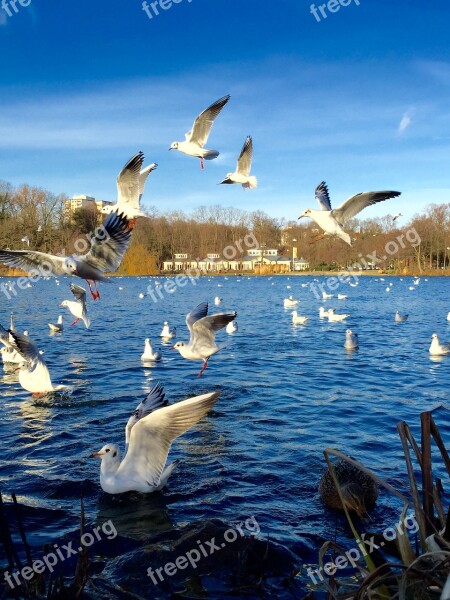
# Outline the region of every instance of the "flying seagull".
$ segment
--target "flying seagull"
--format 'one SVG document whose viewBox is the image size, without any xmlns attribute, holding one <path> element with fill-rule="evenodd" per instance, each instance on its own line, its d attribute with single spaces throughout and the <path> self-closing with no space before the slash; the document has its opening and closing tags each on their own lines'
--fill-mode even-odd
<svg viewBox="0 0 450 600">
<path fill-rule="evenodd" d="M 236 171 L 233 173 L 228 173 L 225 178 L 220 184 L 242 184 L 243 189 L 252 189 L 257 187 L 257 178 L 253 176 L 250 176 L 251 164 L 252 166 L 253 149 L 252 138 L 248 135 L 238 158 Z"/>
<path fill-rule="evenodd" d="M 392 217 L 393 222 L 395 222 L 398 218 L 403 216 L 401 212 L 398 213 Z"/>
<path fill-rule="evenodd" d="M 143 195 L 147 178 L 150 173 L 157 168 L 157 164 L 153 163 L 141 170 L 144 158 L 143 152 L 139 152 L 130 159 L 130 160 L 121 171 L 117 178 L 118 199 L 116 204 L 112 205 L 106 205 L 101 209 L 101 213 L 106 214 L 113 212 L 123 213 L 128 220 L 132 221 L 138 217 L 145 217 L 146 215 L 140 209 L 140 202 Z"/>
<path fill-rule="evenodd" d="M 72 326 L 78 323 L 78 321 L 83 320 L 86 328 L 89 328 L 90 324 L 90 320 L 87 315 L 86 298 L 86 290 L 82 287 L 75 284 L 71 284 L 70 288 L 75 298 L 75 301 L 64 300 L 59 307 L 64 307 L 68 308 L 72 315 L 76 317 L 75 321 L 71 324 Z"/>
<path fill-rule="evenodd" d="M 35 251 L 18 251 L 0 250 L 0 261 L 9 266 L 21 269 L 35 275 L 44 276 L 52 275 L 56 276 L 73 275 L 86 280 L 94 301 L 101 297 L 97 289 L 97 281 L 111 283 L 111 279 L 106 277 L 103 273 L 116 271 L 130 243 L 132 230 L 129 221 L 123 214 L 111 213 L 97 230 L 90 240 L 91 246 L 89 252 L 84 255 L 78 255 L 74 254 L 68 257 L 53 255 Z M 90 285 L 94 284 L 94 291 Z"/>
<path fill-rule="evenodd" d="M 168 406 L 162 387 L 158 384 L 150 392 L 146 399 L 136 409 L 127 423 L 126 430 L 127 453 L 121 462 L 119 447 L 109 443 L 90 456 L 101 458 L 100 480 L 101 487 L 106 493 L 115 494 L 133 491 L 148 493 L 161 490 L 166 484 L 177 463 L 166 466 L 167 458 L 173 441 L 197 423 L 203 416 L 207 414 L 217 400 L 219 393 L 215 392 L 201 395 Z"/>
<path fill-rule="evenodd" d="M 321 206 L 321 210 L 307 209 L 297 218 L 308 217 L 315 221 L 325 233 L 321 237 L 326 235 L 337 236 L 351 246 L 352 242 L 350 235 L 344 231 L 343 226 L 353 217 L 367 207 L 382 201 L 400 196 L 401 192 L 389 191 L 363 192 L 351 197 L 336 209 L 332 209 L 327 185 L 324 181 L 317 186 L 315 192 L 315 196 Z"/>
<path fill-rule="evenodd" d="M 171 144 L 169 150 L 177 150 L 187 155 L 200 158 L 200 164 L 202 169 L 204 169 L 204 160 L 211 160 L 219 157 L 219 152 L 215 150 L 210 150 L 204 149 L 204 145 L 206 144 L 212 128 L 214 121 L 224 107 L 230 99 L 230 95 L 227 95 L 215 102 L 201 113 L 195 120 L 191 130 L 185 134 L 185 141 L 176 141 Z"/>
<path fill-rule="evenodd" d="M 190 333 L 190 339 L 189 343 L 179 341 L 171 348 L 177 350 L 184 359 L 191 360 L 202 360 L 204 364 L 198 375 L 199 378 L 208 365 L 208 359 L 222 348 L 215 343 L 215 338 L 216 332 L 225 327 L 238 316 L 236 312 L 230 313 L 220 313 L 208 316 L 208 302 L 203 302 L 191 311 L 186 317 L 186 323 Z"/>
</svg>

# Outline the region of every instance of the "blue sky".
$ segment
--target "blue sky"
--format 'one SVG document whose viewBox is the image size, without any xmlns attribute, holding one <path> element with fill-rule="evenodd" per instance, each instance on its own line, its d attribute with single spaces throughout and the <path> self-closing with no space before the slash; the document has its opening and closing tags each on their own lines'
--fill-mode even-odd
<svg viewBox="0 0 450 600">
<path fill-rule="evenodd" d="M 358 0 L 318 21 L 310 13 L 310 0 L 183 0 L 149 20 L 139 0 L 53 2 L 34 0 L 14 14 L 7 0 L 11 15 L 0 8 L 0 179 L 45 187 L 56 193 L 85 194 L 108 200 L 115 199 L 115 177 L 123 165 L 137 150 L 144 150 L 147 161 L 160 164 L 148 183 L 144 202 L 163 210 L 192 210 L 201 205 L 218 204 L 265 211 L 273 216 L 294 219 L 308 206 L 315 207 L 314 187 L 326 179 L 335 205 L 359 191 L 398 188 L 403 196 L 365 211 L 365 217 L 401 212 L 408 218 L 431 202 L 450 202 L 450 6 L 447 0 Z M 232 97 L 214 126 L 208 145 L 222 153 L 201 172 L 198 160 L 167 150 L 172 141 L 184 139 L 196 115 L 213 101 L 229 92 Z M 247 134 L 252 134 L 254 145 L 253 171 L 260 181 L 259 189 L 245 192 L 240 187 L 215 185 L 232 169 Z"/>
</svg>

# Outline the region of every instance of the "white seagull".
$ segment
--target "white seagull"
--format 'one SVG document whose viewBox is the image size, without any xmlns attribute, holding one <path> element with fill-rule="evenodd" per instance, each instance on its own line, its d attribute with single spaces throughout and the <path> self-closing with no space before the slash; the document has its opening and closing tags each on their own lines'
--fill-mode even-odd
<svg viewBox="0 0 450 600">
<path fill-rule="evenodd" d="M 294 297 L 292 295 L 285 299 L 284 300 L 284 307 L 287 308 L 296 307 L 299 303 L 299 301 L 292 298 Z"/>
<path fill-rule="evenodd" d="M 436 333 L 432 333 L 432 341 L 429 350 L 430 355 L 435 356 L 440 356 L 450 354 L 450 344 L 440 344 L 438 336 Z"/>
<path fill-rule="evenodd" d="M 140 202 L 143 195 L 147 178 L 151 172 L 157 168 L 157 164 L 153 163 L 139 171 L 144 159 L 143 153 L 139 152 L 131 158 L 129 162 L 124 167 L 117 178 L 117 183 L 118 199 L 116 204 L 104 206 L 101 210 L 101 213 L 108 214 L 112 212 L 123 213 L 128 220 L 132 222 L 138 217 L 146 217 L 145 213 L 140 210 Z"/>
<path fill-rule="evenodd" d="M 76 300 L 72 301 L 66 300 L 61 303 L 60 307 L 64 307 L 68 308 L 72 315 L 76 317 L 75 321 L 71 324 L 72 326 L 78 323 L 79 320 L 83 320 L 86 328 L 89 328 L 90 324 L 90 320 L 87 315 L 86 298 L 86 290 L 80 286 L 71 283 L 70 288 Z"/>
<path fill-rule="evenodd" d="M 131 240 L 131 230 L 130 223 L 123 214 L 111 213 L 90 239 L 91 245 L 89 252 L 84 255 L 78 255 L 74 254 L 66 258 L 41 252 L 24 250 L 20 251 L 0 250 L 0 262 L 5 264 L 40 276 L 49 275 L 57 276 L 72 275 L 87 280 L 92 297 L 96 300 L 100 297 L 96 284 L 97 281 L 112 283 L 111 279 L 105 276 L 105 272 L 113 272 L 117 270 Z M 95 289 L 90 288 L 92 282 Z"/>
<path fill-rule="evenodd" d="M 250 176 L 251 164 L 252 166 L 253 148 L 252 139 L 249 135 L 246 139 L 240 154 L 238 158 L 236 171 L 233 173 L 228 173 L 225 178 L 220 184 L 242 184 L 243 189 L 253 189 L 257 187 L 257 178 L 253 176 Z"/>
<path fill-rule="evenodd" d="M 342 294 L 338 294 L 338 299 L 340 300 L 347 299 L 347 295 Z"/>
<path fill-rule="evenodd" d="M 161 490 L 167 483 L 168 479 L 177 463 L 166 466 L 168 455 L 173 441 L 193 426 L 208 413 L 217 400 L 219 393 L 215 392 L 193 397 L 169 406 L 164 398 L 163 388 L 157 383 L 143 402 L 139 404 L 126 426 L 126 441 L 128 445 L 125 457 L 121 462 L 119 447 L 109 443 L 90 456 L 101 458 L 100 483 L 103 491 L 112 495 L 131 491 L 149 493 Z"/>
<path fill-rule="evenodd" d="M 202 360 L 204 364 L 198 375 L 199 378 L 207 367 L 209 358 L 223 348 L 215 343 L 215 338 L 216 332 L 225 327 L 238 316 L 236 312 L 230 313 L 220 313 L 208 316 L 208 302 L 203 302 L 193 309 L 186 317 L 186 323 L 190 333 L 190 339 L 189 343 L 179 341 L 171 348 L 177 350 L 184 359 L 191 360 Z"/>
<path fill-rule="evenodd" d="M 392 221 L 395 222 L 398 218 L 403 216 L 401 212 L 398 213 L 392 217 Z"/>
<path fill-rule="evenodd" d="M 447 316 L 447 320 L 450 321 L 450 312 L 448 312 Z"/>
<path fill-rule="evenodd" d="M 9 341 L 22 358 L 19 374 L 19 383 L 26 391 L 31 392 L 33 396 L 37 396 L 64 389 L 68 386 L 63 385 L 55 386 L 52 384 L 49 371 L 45 363 L 41 357 L 42 352 L 38 348 L 36 344 L 28 336 L 9 331 Z"/>
<path fill-rule="evenodd" d="M 153 350 L 151 342 L 149 338 L 145 338 L 144 352 L 141 356 L 141 361 L 145 362 L 148 361 L 156 362 L 161 360 L 162 356 L 160 351 L 155 351 Z"/>
<path fill-rule="evenodd" d="M 399 311 L 397 310 L 395 314 L 395 322 L 399 323 L 407 321 L 409 315 L 407 314 L 405 315 L 401 315 Z"/>
<path fill-rule="evenodd" d="M 329 322 L 341 322 L 343 321 L 351 315 L 347 314 L 337 314 L 335 313 L 335 309 L 329 309 L 328 314 L 328 318 Z"/>
<path fill-rule="evenodd" d="M 292 320 L 293 324 L 306 324 L 307 320 L 308 322 L 308 317 L 298 315 L 297 311 L 295 309 L 292 313 Z"/>
<path fill-rule="evenodd" d="M 325 310 L 325 308 L 324 307 L 320 307 L 319 310 L 319 318 L 321 319 L 328 318 L 331 309 Z"/>
<path fill-rule="evenodd" d="M 237 331 L 238 331 L 238 325 L 236 321 L 234 320 L 227 324 L 226 329 L 226 333 L 227 333 L 231 335 Z"/>
<path fill-rule="evenodd" d="M 351 246 L 352 242 L 350 235 L 345 232 L 343 228 L 348 220 L 349 220 L 365 208 L 382 201 L 392 198 L 398 197 L 401 193 L 396 191 L 363 192 L 351 197 L 336 209 L 332 209 L 327 186 L 325 182 L 321 182 L 315 191 L 315 196 L 321 206 L 321 210 L 307 209 L 297 218 L 308 217 L 315 221 L 324 232 L 323 237 L 326 235 L 337 236 Z"/>
<path fill-rule="evenodd" d="M 48 323 L 51 332 L 55 333 L 60 332 L 62 332 L 64 328 L 63 323 L 63 319 L 62 315 L 59 315 L 56 323 Z"/>
<path fill-rule="evenodd" d="M 163 337 L 167 339 L 171 339 L 176 336 L 176 329 L 175 327 L 171 329 L 170 330 L 169 324 L 166 320 L 163 325 L 163 328 L 160 334 L 160 337 Z"/>
<path fill-rule="evenodd" d="M 214 304 L 216 305 L 220 305 L 223 299 L 217 296 L 216 296 L 214 300 Z"/>
<path fill-rule="evenodd" d="M 219 152 L 215 150 L 208 150 L 204 148 L 210 134 L 214 121 L 231 97 L 227 95 L 215 102 L 201 113 L 195 120 L 191 130 L 185 134 L 185 141 L 176 141 L 171 144 L 169 150 L 177 150 L 187 155 L 200 158 L 200 163 L 202 170 L 204 167 L 204 160 L 211 160 L 219 157 Z"/>
<path fill-rule="evenodd" d="M 346 337 L 344 345 L 345 349 L 349 350 L 353 350 L 358 348 L 359 344 L 358 340 L 358 336 L 355 332 L 354 334 L 350 329 L 346 329 Z"/>
</svg>

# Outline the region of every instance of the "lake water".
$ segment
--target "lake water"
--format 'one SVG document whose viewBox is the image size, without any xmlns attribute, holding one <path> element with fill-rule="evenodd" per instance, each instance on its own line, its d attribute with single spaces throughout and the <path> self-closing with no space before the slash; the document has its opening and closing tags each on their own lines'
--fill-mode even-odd
<svg viewBox="0 0 450 600">
<path fill-rule="evenodd" d="M 312 277 L 279 277 L 202 278 L 154 302 L 146 293 L 147 287 L 166 278 L 117 278 L 114 285 L 100 285 L 101 301 L 88 301 L 92 328 L 68 327 L 72 319 L 57 304 L 71 297 L 68 279 L 40 281 L 10 300 L 0 293 L 0 322 L 6 327 L 13 309 L 18 330 L 26 329 L 43 350 L 54 382 L 75 387 L 70 397 L 50 396 L 35 400 L 19 386 L 15 375 L 4 374 L 0 381 L 0 482 L 11 524 L 15 522 L 9 503 L 12 491 L 18 496 L 34 560 L 44 556 L 43 544 L 63 543 L 66 536 L 72 540 L 79 526 L 80 496 L 85 498 L 87 530 L 110 519 L 119 535 L 113 541 L 104 539 L 89 551 L 98 593 L 87 587 L 86 598 L 169 598 L 173 591 L 188 590 L 192 598 L 201 589 L 209 590 L 209 598 L 234 597 L 300 598 L 309 590 L 306 572 L 289 579 L 295 567 L 318 562 L 318 550 L 325 539 L 337 540 L 349 549 L 355 544 L 342 516 L 322 507 L 316 485 L 324 468 L 323 450 L 330 446 L 353 456 L 404 493 L 407 489 L 406 468 L 395 424 L 405 419 L 419 438 L 420 411 L 431 410 L 447 445 L 450 437 L 449 408 L 450 356 L 431 361 L 428 352 L 432 332 L 437 332 L 443 342 L 450 341 L 450 278 L 430 278 L 411 289 L 413 278 L 361 277 L 357 288 L 343 283 L 338 291 L 349 299 L 319 301 L 305 284 L 313 281 Z M 170 403 L 206 392 L 222 391 L 214 410 L 193 429 L 174 443 L 169 459 L 181 461 L 163 492 L 146 496 L 135 493 L 114 497 L 101 493 L 98 462 L 87 457 L 109 441 L 124 445 L 124 426 L 133 409 L 157 380 L 164 385 Z M 217 339 L 229 345 L 213 358 L 202 378 L 196 378 L 202 363 L 186 361 L 158 338 L 164 320 L 178 328 L 177 340 L 188 340 L 184 315 L 202 300 L 210 301 L 210 312 L 237 310 L 239 331 L 231 337 L 222 330 Z M 199 542 L 224 534 L 222 528 L 245 521 L 258 532 L 258 545 L 241 546 L 242 539 L 231 543 L 193 568 L 156 586 L 145 572 L 149 566 L 162 566 Z M 368 527 L 379 533 L 398 520 L 399 502 L 390 493 L 382 491 Z M 163 360 L 150 369 L 139 362 L 146 336 L 163 352 Z M 300 301 L 299 313 L 310 318 L 306 326 L 292 326 L 291 311 L 283 308 L 283 298 L 291 294 Z M 330 323 L 317 317 L 321 304 L 351 314 L 346 323 Z M 359 335 L 360 349 L 349 353 L 342 348 L 348 326 Z M 55 320 L 63 313 L 66 327 L 62 335 L 49 335 L 47 323 Z M 394 323 L 396 309 L 411 316 L 405 324 Z M 220 308 L 213 305 L 216 294 L 224 298 Z M 267 577 L 262 580 L 257 574 L 259 561 Z M 70 560 L 61 566 L 69 572 Z"/>
</svg>

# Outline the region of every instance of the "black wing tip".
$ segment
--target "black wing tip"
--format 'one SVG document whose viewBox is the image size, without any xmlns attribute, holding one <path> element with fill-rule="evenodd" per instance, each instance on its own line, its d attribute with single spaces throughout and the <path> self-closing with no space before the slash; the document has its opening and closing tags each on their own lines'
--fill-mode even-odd
<svg viewBox="0 0 450 600">
<path fill-rule="evenodd" d="M 328 186 L 325 181 L 322 181 L 316 188 L 315 192 L 317 193 L 323 191 L 327 194 L 329 193 L 328 190 Z"/>
</svg>

